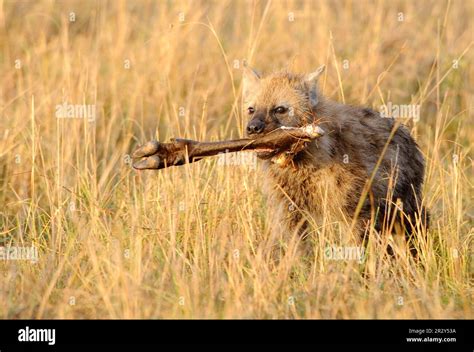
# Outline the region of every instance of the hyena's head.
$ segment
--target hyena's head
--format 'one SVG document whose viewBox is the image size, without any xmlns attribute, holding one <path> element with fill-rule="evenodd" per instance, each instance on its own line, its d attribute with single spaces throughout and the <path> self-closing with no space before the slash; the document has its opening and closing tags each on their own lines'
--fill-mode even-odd
<svg viewBox="0 0 474 352">
<path fill-rule="evenodd" d="M 245 113 L 249 115 L 249 121 L 247 125 L 246 132 L 249 137 L 256 137 L 268 133 L 281 126 L 296 127 L 304 125 L 313 122 L 313 116 L 312 111 L 319 102 L 319 94 L 317 88 L 317 79 L 324 70 L 324 66 L 309 74 L 294 74 L 287 72 L 277 72 L 262 78 L 254 70 L 247 66 L 244 66 L 243 87 L 243 96 Z"/>
</svg>

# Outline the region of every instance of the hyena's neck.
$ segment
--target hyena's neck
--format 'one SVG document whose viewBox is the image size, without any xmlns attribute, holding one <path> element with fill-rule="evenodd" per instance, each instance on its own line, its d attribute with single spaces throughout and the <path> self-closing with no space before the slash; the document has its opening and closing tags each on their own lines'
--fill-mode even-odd
<svg viewBox="0 0 474 352">
<path fill-rule="evenodd" d="M 343 144 L 340 131 L 342 110 L 345 109 L 339 104 L 331 101 L 321 96 L 321 99 L 316 107 L 311 110 L 312 123 L 316 123 L 325 131 L 325 135 L 309 143 L 306 148 L 292 157 L 292 161 L 287 167 L 294 169 L 303 169 L 305 168 L 315 170 L 322 169 L 332 165 L 342 158 L 343 151 L 338 145 Z M 281 171 L 282 174 L 287 175 L 286 170 L 277 167 L 276 172 Z"/>
</svg>

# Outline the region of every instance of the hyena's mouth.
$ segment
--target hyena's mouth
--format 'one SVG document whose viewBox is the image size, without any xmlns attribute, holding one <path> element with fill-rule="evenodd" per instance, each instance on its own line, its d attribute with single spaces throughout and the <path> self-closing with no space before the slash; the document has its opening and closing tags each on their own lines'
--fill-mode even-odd
<svg viewBox="0 0 474 352">
<path fill-rule="evenodd" d="M 259 159 L 266 160 L 270 159 L 283 152 L 285 152 L 281 150 L 265 149 L 261 149 L 263 150 L 257 150 L 256 154 Z M 267 127 L 261 135 L 255 136 L 252 138 L 258 138 L 262 136 L 263 135 L 269 134 L 278 129 L 284 126 L 280 124 L 277 124 L 272 126 L 271 127 L 267 125 Z"/>
</svg>

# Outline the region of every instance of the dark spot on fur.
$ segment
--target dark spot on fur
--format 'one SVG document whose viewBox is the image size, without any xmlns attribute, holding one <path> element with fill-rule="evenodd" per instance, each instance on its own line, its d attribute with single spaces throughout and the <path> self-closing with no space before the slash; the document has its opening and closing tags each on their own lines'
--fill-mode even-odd
<svg viewBox="0 0 474 352">
<path fill-rule="evenodd" d="M 376 116 L 375 112 L 372 109 L 368 108 L 363 108 L 362 111 L 363 117 L 372 117 Z"/>
</svg>

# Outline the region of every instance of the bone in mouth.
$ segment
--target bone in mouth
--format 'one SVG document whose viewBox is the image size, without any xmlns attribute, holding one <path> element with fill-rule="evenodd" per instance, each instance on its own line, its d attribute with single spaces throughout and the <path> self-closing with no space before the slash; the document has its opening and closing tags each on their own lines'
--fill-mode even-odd
<svg viewBox="0 0 474 352">
<path fill-rule="evenodd" d="M 318 126 L 314 124 L 310 124 L 303 127 L 281 127 L 261 137 L 254 139 L 242 139 L 212 142 L 202 142 L 186 139 L 172 139 L 171 142 L 164 143 L 154 140 L 146 143 L 135 151 L 131 156 L 134 158 L 133 167 L 139 170 L 150 169 L 160 169 L 172 166 L 176 166 L 194 162 L 200 160 L 205 157 L 217 155 L 221 153 L 245 151 L 255 151 L 259 152 L 268 151 L 278 154 L 295 149 L 295 145 L 302 145 L 324 135 L 324 131 Z"/>
</svg>

